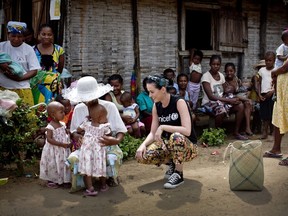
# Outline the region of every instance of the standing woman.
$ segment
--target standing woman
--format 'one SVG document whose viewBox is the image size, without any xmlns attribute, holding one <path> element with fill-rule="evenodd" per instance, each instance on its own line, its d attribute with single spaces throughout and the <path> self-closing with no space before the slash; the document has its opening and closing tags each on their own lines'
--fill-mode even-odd
<svg viewBox="0 0 288 216">
<path fill-rule="evenodd" d="M 168 84 L 168 80 L 158 75 L 148 76 L 147 84 L 147 88 L 149 95 L 153 100 L 154 104 L 152 112 L 152 122 L 151 131 L 144 141 L 137 150 L 136 155 L 138 162 L 145 164 L 151 164 L 158 165 L 165 164 L 169 165 L 169 168 L 165 174 L 165 178 L 169 180 L 164 184 L 164 188 L 171 189 L 175 188 L 184 183 L 183 174 L 183 162 L 191 160 L 197 156 L 197 146 L 191 142 L 194 140 L 192 129 L 192 118 L 188 106 L 184 100 L 179 97 L 173 96 L 166 91 L 166 87 Z"/>
<path fill-rule="evenodd" d="M 29 80 L 37 74 L 37 70 L 40 69 L 40 66 L 32 47 L 25 43 L 24 42 L 24 33 L 26 29 L 26 23 L 10 21 L 7 25 L 8 33 L 8 41 L 2 42 L 0 44 L 0 51 L 8 54 L 11 58 L 11 60 L 16 62 L 21 65 L 24 70 L 23 76 L 18 76 L 13 74 L 12 70 L 9 66 L 9 63 L 0 63 L 0 90 L 8 89 L 16 92 L 22 100 L 30 105 L 34 105 L 32 92 L 30 86 Z"/>
<path fill-rule="evenodd" d="M 277 98 L 274 104 L 273 112 L 272 117 L 272 123 L 275 127 L 274 128 L 274 141 L 273 146 L 271 150 L 264 153 L 264 157 L 278 158 L 282 158 L 284 156 L 281 152 L 281 142 L 284 134 L 288 132 L 288 114 L 287 110 L 288 104 L 288 96 L 287 92 L 288 80 L 288 61 L 286 60 L 282 66 L 278 68 L 273 70 L 271 73 L 272 78 L 274 82 L 277 80 L 276 90 L 277 94 Z M 281 161 L 280 160 L 279 165 L 288 166 L 288 156 Z"/>
<path fill-rule="evenodd" d="M 51 99 L 56 97 L 61 92 L 60 75 L 64 67 L 64 49 L 60 46 L 54 43 L 54 34 L 51 26 L 47 24 L 40 25 L 38 37 L 39 42 L 40 43 L 33 47 L 37 57 L 43 71 L 39 71 L 37 75 L 37 81 L 32 83 L 34 98 L 34 102 L 37 103 L 45 101 L 45 103 L 49 103 Z"/>
</svg>

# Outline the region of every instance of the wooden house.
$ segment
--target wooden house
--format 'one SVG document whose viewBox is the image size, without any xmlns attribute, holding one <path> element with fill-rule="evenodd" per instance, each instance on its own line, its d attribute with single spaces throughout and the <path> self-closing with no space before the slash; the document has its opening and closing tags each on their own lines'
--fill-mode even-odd
<svg viewBox="0 0 288 216">
<path fill-rule="evenodd" d="M 288 25 L 288 5 L 285 0 L 168 0 L 61 0 L 61 20 L 50 20 L 49 13 L 51 0 L 1 0 L 2 41 L 5 39 L 5 24 L 10 20 L 17 20 L 24 21 L 33 26 L 37 36 L 37 27 L 44 22 L 52 24 L 55 32 L 55 42 L 63 46 L 66 52 L 66 68 L 75 76 L 85 73 L 92 74 L 100 81 L 104 80 L 113 73 L 120 73 L 124 78 L 125 89 L 129 89 L 131 73 L 136 72 L 138 87 L 141 88 L 141 79 L 149 74 L 161 74 L 165 68 L 173 68 L 177 73 L 186 72 L 188 68 L 189 50 L 193 48 L 201 49 L 204 54 L 202 65 L 204 73 L 209 69 L 209 59 L 212 54 L 218 54 L 222 55 L 222 71 L 226 62 L 233 62 L 237 67 L 239 77 L 251 77 L 255 72 L 252 67 L 264 56 L 266 51 L 274 51 L 281 43 L 281 33 Z"/>
</svg>

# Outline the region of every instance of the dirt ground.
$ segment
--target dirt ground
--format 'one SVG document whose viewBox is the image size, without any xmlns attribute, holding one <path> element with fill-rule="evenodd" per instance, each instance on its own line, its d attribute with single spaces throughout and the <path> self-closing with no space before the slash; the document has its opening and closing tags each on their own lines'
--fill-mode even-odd
<svg viewBox="0 0 288 216">
<path fill-rule="evenodd" d="M 164 181 L 163 176 L 166 166 L 157 167 L 139 164 L 133 160 L 124 162 L 121 171 L 121 185 L 115 188 L 111 188 L 106 192 L 99 193 L 97 197 L 84 197 L 81 192 L 70 194 L 68 189 L 61 188 L 55 189 L 46 188 L 44 182 L 36 178 L 5 176 L 0 171 L 0 177 L 9 177 L 9 182 L 5 185 L 0 187 L 0 216 L 57 215 L 106 215 L 128 216 L 141 215 L 183 215 L 206 216 L 214 215 L 217 216 L 236 216 L 241 215 L 252 216 L 287 216 L 288 212 L 288 167 L 283 167 L 278 165 L 279 159 L 264 158 L 264 170 L 265 174 L 264 185 L 264 190 L 260 192 L 238 191 L 231 191 L 229 187 L 228 171 L 229 167 L 229 162 L 227 158 L 225 166 L 222 162 L 222 156 L 226 146 L 219 148 L 199 148 L 199 157 L 191 162 L 185 164 L 184 172 L 185 178 L 185 183 L 179 187 L 173 190 L 168 190 L 163 188 Z M 268 140 L 263 141 L 263 150 L 269 150 L 272 145 L 272 138 L 270 135 Z M 288 137 L 284 135 L 283 146 L 283 153 L 288 153 Z M 218 155 L 211 155 L 216 149 L 220 154 Z"/>
</svg>

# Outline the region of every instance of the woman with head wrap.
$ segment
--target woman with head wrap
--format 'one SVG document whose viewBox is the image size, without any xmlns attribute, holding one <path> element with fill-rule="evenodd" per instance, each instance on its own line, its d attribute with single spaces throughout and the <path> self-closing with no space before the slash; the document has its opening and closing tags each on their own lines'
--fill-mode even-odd
<svg viewBox="0 0 288 216">
<path fill-rule="evenodd" d="M 40 66 L 34 51 L 33 52 L 33 48 L 25 43 L 23 34 L 26 29 L 26 23 L 20 22 L 11 21 L 7 23 L 8 37 L 8 41 L 0 42 L 0 53 L 4 53 L 8 54 L 11 58 L 11 62 L 7 61 L 0 64 L 0 89 L 2 90 L 7 89 L 16 92 L 23 101 L 33 106 L 33 98 L 30 86 L 29 80 L 37 74 L 37 70 L 40 69 Z M 21 65 L 24 70 L 23 75 L 19 76 L 14 73 L 12 68 L 10 64 L 13 61 Z"/>
</svg>

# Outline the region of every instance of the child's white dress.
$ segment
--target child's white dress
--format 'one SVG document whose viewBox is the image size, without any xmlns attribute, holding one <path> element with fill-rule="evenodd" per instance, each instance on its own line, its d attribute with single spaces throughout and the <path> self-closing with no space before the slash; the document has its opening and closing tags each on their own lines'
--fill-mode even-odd
<svg viewBox="0 0 288 216">
<path fill-rule="evenodd" d="M 71 153 L 70 148 L 65 148 L 53 145 L 49 143 L 46 138 L 46 141 L 42 151 L 41 159 L 40 164 L 40 179 L 51 181 L 58 184 L 69 183 L 71 180 L 71 172 L 69 168 L 65 164 L 65 162 L 70 153 Z M 57 141 L 65 143 L 70 143 L 70 139 L 66 131 L 66 127 L 64 123 L 61 125 L 63 126 L 56 129 L 49 123 L 46 128 L 53 131 L 53 138 Z"/>
<path fill-rule="evenodd" d="M 99 142 L 99 138 L 101 138 L 104 134 L 108 134 L 111 130 L 110 131 L 109 123 L 104 124 L 100 124 L 99 127 L 92 126 L 90 122 L 85 122 L 79 127 L 85 130 L 85 133 L 83 137 L 80 154 L 79 157 L 79 165 L 78 169 L 80 173 L 88 176 L 99 177 L 103 176 L 104 178 L 106 175 L 106 150 L 105 146 L 101 147 L 101 145 Z"/>
</svg>

